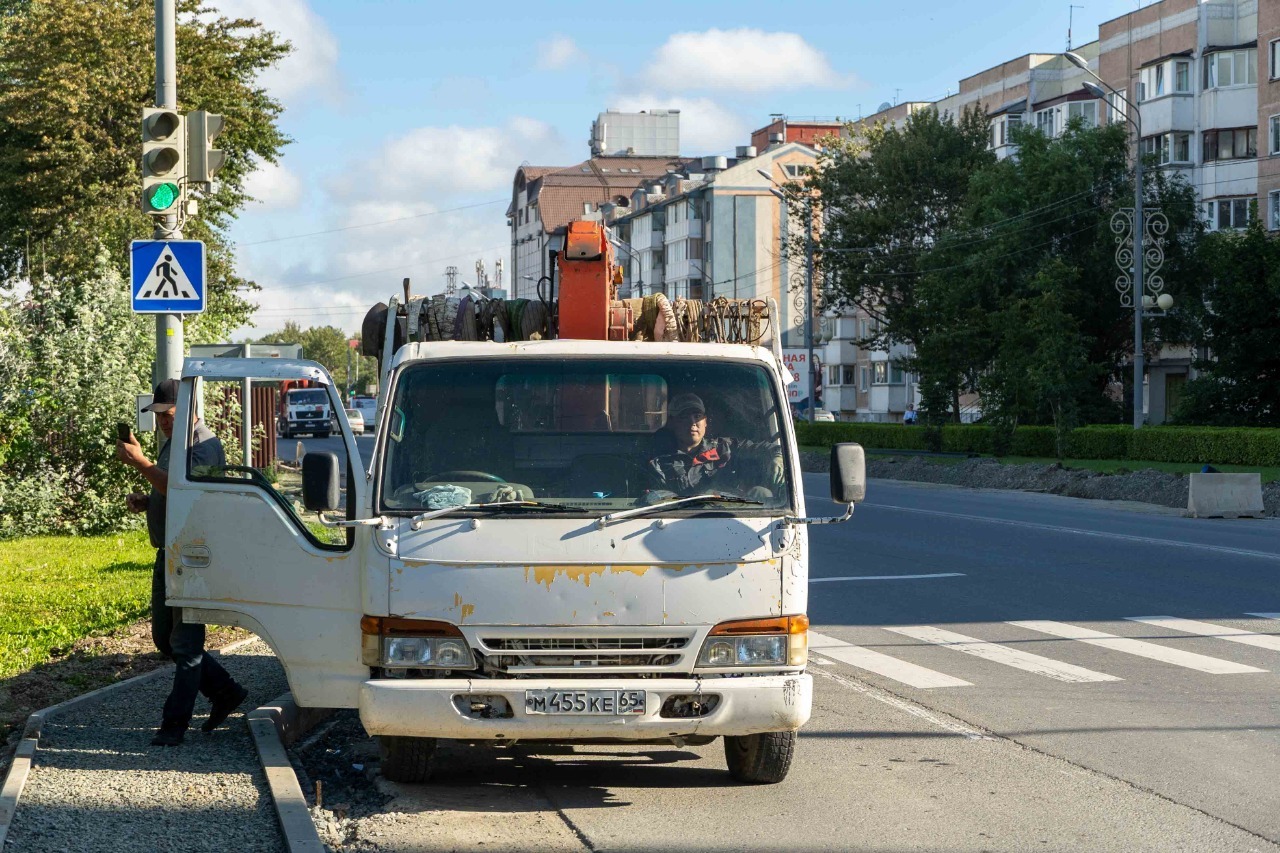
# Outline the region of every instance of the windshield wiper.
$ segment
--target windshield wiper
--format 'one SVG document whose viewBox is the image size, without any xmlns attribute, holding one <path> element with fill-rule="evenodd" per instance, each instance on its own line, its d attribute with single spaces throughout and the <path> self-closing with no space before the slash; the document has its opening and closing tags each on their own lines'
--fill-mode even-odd
<svg viewBox="0 0 1280 853">
<path fill-rule="evenodd" d="M 429 511 L 413 516 L 411 520 L 412 529 L 417 530 L 423 522 L 463 510 L 530 510 L 537 511 L 583 513 L 587 512 L 585 508 L 561 504 L 547 503 L 534 500 L 517 500 L 485 503 L 472 503 L 453 506 Z"/>
<path fill-rule="evenodd" d="M 614 521 L 646 514 L 657 510 L 696 503 L 722 502 L 739 505 L 745 504 L 762 506 L 763 502 L 734 495 L 722 494 L 704 494 L 693 496 L 675 498 L 646 506 L 638 507 L 608 514 L 599 518 L 597 522 L 597 527 L 602 528 Z"/>
</svg>

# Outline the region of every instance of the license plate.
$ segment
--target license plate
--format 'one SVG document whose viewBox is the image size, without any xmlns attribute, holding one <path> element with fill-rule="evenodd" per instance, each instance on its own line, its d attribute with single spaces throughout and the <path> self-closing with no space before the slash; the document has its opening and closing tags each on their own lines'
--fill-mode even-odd
<svg viewBox="0 0 1280 853">
<path fill-rule="evenodd" d="M 585 690 L 527 690 L 525 694 L 525 710 L 527 714 L 604 715 L 643 715 L 646 711 L 646 692 L 642 690 L 615 690 L 589 689 Z"/>
</svg>

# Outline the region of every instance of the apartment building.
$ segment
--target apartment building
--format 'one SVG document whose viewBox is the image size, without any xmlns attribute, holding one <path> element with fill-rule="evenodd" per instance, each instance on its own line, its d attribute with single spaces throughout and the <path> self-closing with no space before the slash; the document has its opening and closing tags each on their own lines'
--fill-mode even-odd
<svg viewBox="0 0 1280 853">
<path fill-rule="evenodd" d="M 591 128 L 592 158 L 568 167 L 520 166 L 513 177 L 511 201 L 505 213 L 511 233 L 510 291 L 513 298 L 535 298 L 537 281 L 551 271 L 549 252 L 560 249 L 567 222 L 598 211 L 602 204 L 624 209 L 630 205 L 633 191 L 641 184 L 686 170 L 692 161 L 674 154 L 678 147 L 679 110 L 653 110 L 637 113 L 620 113 L 612 110 L 599 114 Z"/>
<path fill-rule="evenodd" d="M 1012 130 L 1028 124 L 1053 137 L 1062 133 L 1070 119 L 1078 118 L 1087 125 L 1128 121 L 1129 102 L 1135 104 L 1143 132 L 1136 148 L 1164 169 L 1181 172 L 1196 190 L 1206 226 L 1213 230 L 1244 228 L 1257 210 L 1268 230 L 1280 230 L 1280 3 L 1275 0 L 1162 0 L 1101 24 L 1098 39 L 1074 50 L 1101 79 L 1124 97 L 1098 98 L 1083 86 L 1092 77 L 1058 53 L 1029 53 L 961 80 L 957 93 L 935 102 L 908 102 L 853 123 L 853 134 L 880 121 L 899 125 L 918 109 L 932 108 L 955 115 L 973 104 L 984 110 L 990 122 L 989 146 L 1000 157 L 1015 156 Z M 873 420 L 901 420 L 896 401 L 918 402 L 909 376 L 903 376 L 904 394 L 895 393 L 894 352 L 851 350 L 841 336 L 873 319 L 864 313 L 849 312 L 835 323 L 836 339 L 824 347 L 828 368 L 826 405 L 846 417 Z M 1191 351 L 1166 345 L 1148 363 L 1145 411 L 1149 423 L 1163 423 L 1193 371 Z M 972 418 L 980 413 L 979 403 L 971 401 L 963 415 Z"/>
<path fill-rule="evenodd" d="M 661 292 L 669 296 L 708 300 L 721 296 L 732 298 L 772 298 L 778 300 L 784 347 L 803 346 L 803 311 L 795 305 L 787 288 L 804 269 L 804 258 L 788 256 L 785 251 L 796 218 L 783 215 L 783 206 L 771 191 L 772 186 L 801 178 L 816 162 L 816 150 L 805 143 L 777 144 L 761 153 L 753 146 L 739 146 L 734 157 L 710 156 L 690 164 L 685 171 L 650 180 L 633 192 L 630 206 L 604 211 L 618 235 L 620 262 L 624 264 L 624 292 L 631 297 Z"/>
</svg>

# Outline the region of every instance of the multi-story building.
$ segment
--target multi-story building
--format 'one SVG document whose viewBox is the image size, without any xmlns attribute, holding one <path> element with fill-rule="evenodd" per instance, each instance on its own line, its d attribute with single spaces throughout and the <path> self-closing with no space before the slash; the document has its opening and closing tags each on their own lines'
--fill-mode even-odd
<svg viewBox="0 0 1280 853">
<path fill-rule="evenodd" d="M 829 136 L 843 136 L 846 131 L 846 122 L 838 117 L 831 118 L 817 117 L 792 117 L 781 114 L 773 114 L 768 125 L 753 131 L 750 144 L 760 152 L 772 146 L 796 142 L 816 148 L 820 146 L 823 138 Z"/>
<path fill-rule="evenodd" d="M 773 184 L 799 179 L 817 161 L 814 148 L 801 143 L 777 144 L 761 153 L 753 146 L 739 146 L 734 158 L 711 156 L 692 162 L 686 170 L 646 182 L 633 192 L 630 206 L 606 211 L 618 235 L 621 259 L 625 267 L 624 288 L 631 297 L 661 292 L 670 296 L 709 300 L 718 297 L 776 299 L 780 307 L 784 347 L 802 346 L 803 313 L 795 305 L 788 288 L 804 267 L 804 258 L 791 256 L 785 251 L 798 218 L 783 215 L 783 205 L 772 192 Z"/>
<path fill-rule="evenodd" d="M 1098 98 L 1083 85 L 1092 78 L 1059 53 L 1028 54 L 961 80 L 957 93 L 936 102 L 910 102 L 888 109 L 852 124 L 852 133 L 877 122 L 903 123 L 916 110 L 929 107 L 955 115 L 972 104 L 984 110 L 990 122 L 989 146 L 1001 157 L 1016 155 L 1011 130 L 1028 124 L 1053 137 L 1061 134 L 1071 119 L 1078 118 L 1087 125 L 1128 121 L 1126 98 L 1138 108 L 1142 132 L 1136 148 L 1160 167 L 1182 173 L 1197 192 L 1206 226 L 1212 230 L 1244 228 L 1257 211 L 1268 230 L 1280 230 L 1280 3 L 1275 0 L 1162 0 L 1101 24 L 1098 40 L 1074 49 L 1094 73 L 1124 97 Z M 836 344 L 827 344 L 828 407 L 859 419 L 900 420 L 900 412 L 893 408 L 893 353 L 850 351 L 840 340 L 846 330 L 872 318 L 855 312 L 837 323 Z M 1182 386 L 1193 373 L 1191 353 L 1185 348 L 1165 346 L 1148 363 L 1145 412 L 1149 423 L 1162 423 L 1175 405 Z M 910 377 L 903 377 L 906 401 L 916 401 Z M 888 378 L 889 392 L 876 395 L 877 378 Z M 888 410 L 880 408 L 879 400 L 890 400 Z M 846 392 L 850 379 L 857 391 Z M 887 359 L 889 368 L 875 366 Z"/>
<path fill-rule="evenodd" d="M 685 169 L 690 161 L 679 158 L 655 157 L 604 157 L 590 159 L 569 167 L 522 166 L 517 169 L 512 188 L 512 200 L 507 210 L 508 224 L 511 230 L 511 255 L 510 288 L 513 298 L 531 298 L 536 295 L 536 282 L 551 270 L 549 252 L 560 248 L 567 222 L 597 211 L 602 203 L 624 208 L 630 206 L 633 190 L 642 183 Z"/>
</svg>

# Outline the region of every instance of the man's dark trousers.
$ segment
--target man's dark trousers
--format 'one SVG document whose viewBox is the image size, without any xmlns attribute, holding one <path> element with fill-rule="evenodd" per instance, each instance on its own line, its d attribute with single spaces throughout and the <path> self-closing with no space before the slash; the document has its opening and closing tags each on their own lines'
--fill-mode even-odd
<svg viewBox="0 0 1280 853">
<path fill-rule="evenodd" d="M 198 692 L 211 699 L 224 693 L 235 684 L 228 672 L 204 650 L 205 625 L 183 622 L 180 608 L 166 607 L 164 550 L 157 550 L 153 571 L 152 598 L 152 638 L 158 650 L 175 662 L 176 668 L 173 687 L 164 705 L 163 725 L 184 728 L 188 726 Z"/>
</svg>

